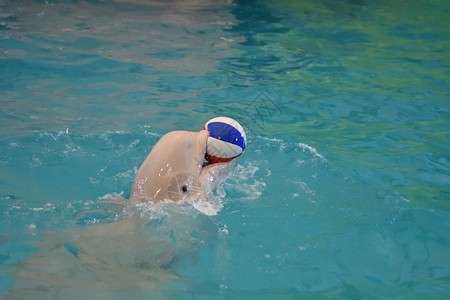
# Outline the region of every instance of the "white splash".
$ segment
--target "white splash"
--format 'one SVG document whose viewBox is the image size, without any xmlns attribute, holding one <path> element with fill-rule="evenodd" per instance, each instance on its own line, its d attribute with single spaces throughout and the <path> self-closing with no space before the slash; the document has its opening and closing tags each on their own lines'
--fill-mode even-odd
<svg viewBox="0 0 450 300">
<path fill-rule="evenodd" d="M 225 184 L 226 188 L 227 188 L 233 191 L 234 189 L 240 196 L 240 200 L 254 200 L 259 198 L 263 191 L 266 186 L 266 183 L 255 178 L 257 173 L 260 169 L 255 163 L 248 162 L 244 165 L 240 164 L 236 165 L 233 171 L 231 176 Z M 271 172 L 266 172 L 269 177 Z"/>
<path fill-rule="evenodd" d="M 317 152 L 316 148 L 313 147 L 303 143 L 299 143 L 297 144 L 303 151 L 304 152 L 308 152 L 314 154 L 314 156 L 315 156 L 321 159 L 321 160 L 325 162 L 327 161 L 325 157 L 319 153 Z"/>
</svg>

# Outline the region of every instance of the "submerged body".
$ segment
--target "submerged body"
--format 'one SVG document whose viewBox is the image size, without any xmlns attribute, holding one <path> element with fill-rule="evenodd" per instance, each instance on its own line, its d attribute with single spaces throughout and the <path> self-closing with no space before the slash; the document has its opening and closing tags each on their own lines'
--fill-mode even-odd
<svg viewBox="0 0 450 300">
<path fill-rule="evenodd" d="M 204 130 L 199 132 L 175 131 L 164 135 L 153 148 L 138 170 L 129 199 L 140 205 L 135 206 L 132 216 L 115 222 L 71 229 L 57 233 L 49 233 L 36 254 L 24 261 L 15 271 L 16 281 L 8 295 L 19 298 L 26 294 L 31 293 L 47 298 L 54 294 L 62 295 L 74 287 L 98 290 L 126 289 L 131 288 L 148 289 L 176 278 L 164 269 L 177 254 L 190 252 L 194 245 L 201 244 L 213 233 L 208 228 L 208 219 L 188 207 L 176 203 L 186 203 L 195 205 L 198 201 L 206 201 L 216 187 L 230 170 L 233 162 L 215 164 L 203 166 L 208 131 Z M 164 217 L 151 212 L 165 210 Z"/>
</svg>

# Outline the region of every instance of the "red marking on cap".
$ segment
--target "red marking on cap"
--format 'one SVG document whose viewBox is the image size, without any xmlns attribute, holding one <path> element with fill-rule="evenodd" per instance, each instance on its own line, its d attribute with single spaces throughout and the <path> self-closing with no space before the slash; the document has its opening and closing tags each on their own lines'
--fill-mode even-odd
<svg viewBox="0 0 450 300">
<path fill-rule="evenodd" d="M 213 163 L 217 163 L 230 161 L 240 156 L 243 152 L 233 157 L 225 158 L 224 158 L 213 156 L 207 153 L 206 152 L 205 157 L 209 162 Z"/>
</svg>

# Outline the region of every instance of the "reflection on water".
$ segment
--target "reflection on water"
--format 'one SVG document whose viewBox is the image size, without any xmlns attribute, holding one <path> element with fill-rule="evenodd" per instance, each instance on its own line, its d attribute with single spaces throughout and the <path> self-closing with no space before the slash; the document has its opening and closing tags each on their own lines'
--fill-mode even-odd
<svg viewBox="0 0 450 300">
<path fill-rule="evenodd" d="M 125 130 L 131 127 L 148 125 L 163 131 L 179 129 L 192 124 L 189 118 L 205 119 L 196 94 L 204 90 L 217 88 L 216 84 L 203 75 L 208 72 L 217 72 L 218 63 L 229 55 L 230 48 L 239 38 L 228 38 L 224 30 L 236 21 L 227 8 L 231 4 L 221 1 L 164 1 L 118 1 L 91 2 L 51 1 L 2 1 L 0 44 L 1 85 L 4 98 L 0 115 L 0 122 L 9 126 L 0 126 L 0 133 L 8 133 L 11 129 L 22 134 L 34 130 L 62 130 L 67 127 L 84 133 L 101 130 Z"/>
</svg>

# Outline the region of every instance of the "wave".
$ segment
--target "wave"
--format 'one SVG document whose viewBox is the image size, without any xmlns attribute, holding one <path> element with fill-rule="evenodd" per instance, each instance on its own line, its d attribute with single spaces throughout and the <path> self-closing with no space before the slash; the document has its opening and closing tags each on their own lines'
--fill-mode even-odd
<svg viewBox="0 0 450 300">
<path fill-rule="evenodd" d="M 66 130 L 55 132 L 36 132 L 33 136 L 10 137 L 0 146 L 5 159 L 1 162 L 11 176 L 4 178 L 4 187 L 16 186 L 17 188 L 10 191 L 10 196 L 22 199 L 32 199 L 34 212 L 48 210 L 48 203 L 54 207 L 77 207 L 77 201 L 96 203 L 95 199 L 126 202 L 136 171 L 162 133 L 154 132 L 136 133 L 121 131 L 108 131 L 97 134 L 77 135 Z M 294 173 L 297 168 L 307 169 L 310 173 L 319 164 L 328 164 L 327 160 L 313 147 L 303 143 L 257 137 L 249 146 L 243 155 L 236 159 L 234 168 L 229 176 L 209 198 L 192 200 L 184 204 L 191 205 L 201 213 L 210 216 L 217 215 L 229 199 L 244 201 L 260 199 L 267 189 L 269 183 L 278 179 L 272 175 L 284 170 L 288 173 Z M 19 182 L 14 179 L 19 177 L 23 178 Z M 46 174 L 45 179 L 38 174 Z M 297 174 L 290 177 L 301 177 Z M 284 169 L 288 164 L 290 169 Z M 30 190 L 30 185 L 36 188 Z M 73 212 L 74 216 L 80 212 Z"/>
</svg>

